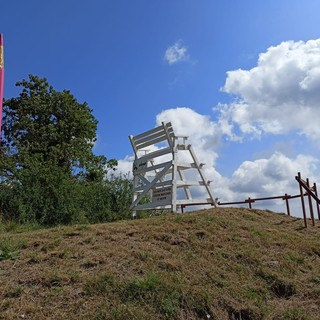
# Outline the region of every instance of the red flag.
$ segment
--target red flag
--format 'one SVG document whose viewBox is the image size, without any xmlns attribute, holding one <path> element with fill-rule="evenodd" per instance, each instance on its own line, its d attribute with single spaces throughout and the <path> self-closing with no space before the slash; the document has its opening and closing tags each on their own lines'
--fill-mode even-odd
<svg viewBox="0 0 320 320">
<path fill-rule="evenodd" d="M 4 35 L 0 34 L 0 140 L 1 142 L 1 138 L 2 134 L 1 135 L 2 129 L 2 110 L 3 100 L 4 82 L 4 60 L 3 41 L 3 36 Z"/>
</svg>

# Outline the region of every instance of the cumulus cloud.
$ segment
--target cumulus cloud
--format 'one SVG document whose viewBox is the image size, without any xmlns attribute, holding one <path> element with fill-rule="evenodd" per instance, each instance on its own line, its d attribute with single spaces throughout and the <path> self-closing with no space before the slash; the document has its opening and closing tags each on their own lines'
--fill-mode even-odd
<svg viewBox="0 0 320 320">
<path fill-rule="evenodd" d="M 177 135 L 187 135 L 195 151 L 199 161 L 205 163 L 204 169 L 207 178 L 212 181 L 211 186 L 214 196 L 219 198 L 221 202 L 243 201 L 249 197 L 253 198 L 277 196 L 287 193 L 293 195 L 299 193 L 298 185 L 294 178 L 298 171 L 302 171 L 304 177 L 309 177 L 311 181 L 319 181 L 319 160 L 309 155 L 300 154 L 293 158 L 287 156 L 280 152 L 275 152 L 269 157 L 265 157 L 251 161 L 245 161 L 239 164 L 239 166 L 230 177 L 225 177 L 218 172 L 215 167 L 218 160 L 218 151 L 222 138 L 226 133 L 219 123 L 215 122 L 207 115 L 200 114 L 190 108 L 180 107 L 181 108 L 168 109 L 163 111 L 156 116 L 156 127 L 163 122 L 171 122 Z M 259 202 L 254 203 L 254 208 L 267 208 L 274 211 L 285 212 L 285 206 L 283 201 L 279 200 L 274 202 L 268 201 L 267 203 Z M 119 161 L 118 172 L 126 173 L 131 172 L 132 168 L 133 156 L 128 156 L 124 159 Z M 300 203 L 297 200 L 296 205 L 297 209 L 296 212 L 301 215 Z M 160 148 L 162 146 L 153 146 L 150 151 Z"/>
<path fill-rule="evenodd" d="M 234 143 L 242 142 L 244 137 L 258 137 L 263 143 L 264 133 L 279 135 L 293 132 L 303 134 L 308 139 L 320 139 L 319 121 L 317 115 L 320 110 L 320 39 L 303 42 L 286 41 L 276 46 L 268 48 L 266 52 L 260 54 L 256 67 L 249 70 L 236 70 L 227 72 L 227 77 L 222 90 L 235 98 L 230 104 L 218 104 L 215 108 L 215 121 L 208 115 L 199 114 L 191 108 L 181 107 L 164 110 L 156 116 L 155 127 L 164 122 L 172 122 L 176 135 L 187 135 L 200 161 L 205 163 L 205 172 L 208 179 L 213 181 L 211 185 L 214 194 L 222 202 L 242 201 L 248 197 L 259 198 L 283 195 L 287 193 L 293 195 L 299 193 L 298 185 L 294 178 L 297 172 L 301 171 L 303 177 L 309 177 L 312 182 L 320 181 L 319 168 L 319 161 L 316 157 L 303 153 L 290 157 L 280 152 L 274 152 L 268 157 L 262 156 L 258 159 L 245 161 L 238 164 L 238 168 L 228 177 L 223 176 L 216 170 L 219 148 L 223 140 L 227 139 Z M 182 43 L 178 43 L 167 49 L 165 58 L 168 63 L 172 64 L 187 58 L 187 49 L 183 47 Z M 285 211 L 284 201 L 278 200 L 274 204 L 270 201 L 266 203 L 258 202 L 254 203 L 254 207 L 267 208 L 277 211 Z M 119 161 L 119 171 L 128 172 L 132 167 L 133 156 L 129 157 Z M 297 199 L 297 212 L 301 217 L 301 208 Z M 254 155 L 247 154 L 250 159 Z"/>
<path fill-rule="evenodd" d="M 165 52 L 164 59 L 169 65 L 171 65 L 179 62 L 182 61 L 188 60 L 189 56 L 187 51 L 187 47 L 183 45 L 182 41 L 180 40 L 173 45 L 167 48 Z"/>
<path fill-rule="evenodd" d="M 305 135 L 309 138 L 316 139 L 320 138 L 320 128 L 317 115 L 320 110 L 320 39 L 303 42 L 286 41 L 276 46 L 269 47 L 266 52 L 260 54 L 256 67 L 249 70 L 236 70 L 227 72 L 227 78 L 222 90 L 227 93 L 236 96 L 235 100 L 230 104 L 218 105 L 216 109 L 220 112 L 220 121 L 229 125 L 229 138 L 235 139 L 234 129 L 238 128 L 242 135 L 252 135 L 258 137 L 263 133 L 282 134 L 292 131 L 297 131 Z"/>
<path fill-rule="evenodd" d="M 316 174 L 318 161 L 315 157 L 300 154 L 295 158 L 292 159 L 279 152 L 275 152 L 270 158 L 260 159 L 253 161 L 246 161 L 241 164 L 237 170 L 232 174 L 230 187 L 233 191 L 253 197 L 262 197 L 279 195 L 293 192 L 298 193 L 297 183 L 294 178 L 297 173 L 303 168 L 304 172 L 303 173 L 312 179 L 316 179 Z"/>
<path fill-rule="evenodd" d="M 189 108 L 183 107 L 165 110 L 158 114 L 156 118 L 157 125 L 159 125 L 163 122 L 171 122 L 177 135 L 181 135 L 188 136 L 190 142 L 193 146 L 201 162 L 205 162 L 207 166 L 214 166 L 218 156 L 216 150 L 219 144 L 219 133 L 216 129 L 216 126 L 209 116 L 202 115 Z"/>
</svg>

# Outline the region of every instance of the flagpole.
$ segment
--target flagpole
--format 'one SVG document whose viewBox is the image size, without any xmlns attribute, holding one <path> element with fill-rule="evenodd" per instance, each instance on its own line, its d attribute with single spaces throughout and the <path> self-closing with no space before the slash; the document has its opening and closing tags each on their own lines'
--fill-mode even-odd
<svg viewBox="0 0 320 320">
<path fill-rule="evenodd" d="M 1 144 L 2 136 L 2 111 L 3 101 L 4 83 L 4 59 L 3 40 L 3 36 L 4 35 L 0 34 L 0 142 Z"/>
</svg>

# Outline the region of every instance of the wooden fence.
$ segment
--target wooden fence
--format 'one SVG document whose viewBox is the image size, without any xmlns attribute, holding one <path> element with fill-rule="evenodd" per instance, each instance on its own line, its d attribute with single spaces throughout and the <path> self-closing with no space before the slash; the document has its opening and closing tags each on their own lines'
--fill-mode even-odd
<svg viewBox="0 0 320 320">
<path fill-rule="evenodd" d="M 311 221 L 313 226 L 315 226 L 315 217 L 314 213 L 312 199 L 316 202 L 317 217 L 320 222 L 320 200 L 318 194 L 316 183 L 315 182 L 311 188 L 310 184 L 309 179 L 303 180 L 299 171 L 298 174 L 295 178 L 299 184 L 300 194 L 294 195 L 290 195 L 286 194 L 279 196 L 268 197 L 258 198 L 248 198 L 243 201 L 229 202 L 217 202 L 217 204 L 221 206 L 226 205 L 244 204 L 248 204 L 249 208 L 252 209 L 252 203 L 259 201 L 280 199 L 285 201 L 286 205 L 287 213 L 290 217 L 290 211 L 289 200 L 296 198 L 301 198 L 301 203 L 304 222 L 305 227 L 307 227 L 307 217 L 305 203 L 305 197 L 307 197 L 308 201 Z M 182 212 L 187 205 L 183 205 L 181 208 Z M 196 205 L 203 205 L 209 203 L 197 203 Z"/>
</svg>

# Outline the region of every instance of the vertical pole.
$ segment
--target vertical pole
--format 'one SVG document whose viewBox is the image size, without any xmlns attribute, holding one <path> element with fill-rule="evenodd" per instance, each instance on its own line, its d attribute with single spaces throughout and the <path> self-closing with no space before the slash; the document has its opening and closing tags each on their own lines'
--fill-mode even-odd
<svg viewBox="0 0 320 320">
<path fill-rule="evenodd" d="M 3 101 L 4 83 L 4 60 L 3 41 L 3 36 L 4 35 L 0 34 L 0 142 L 1 144 L 2 136 L 2 111 Z"/>
<path fill-rule="evenodd" d="M 177 137 L 174 136 L 173 138 L 172 153 L 172 195 L 171 212 L 174 213 L 177 211 L 177 167 Z"/>
<path fill-rule="evenodd" d="M 308 200 L 309 204 L 310 216 L 312 221 L 312 225 L 315 226 L 315 222 L 314 217 L 313 209 L 311 196 L 309 190 L 308 192 Z M 310 188 L 309 179 L 309 178 L 306 179 L 307 185 L 307 187 Z"/>
<path fill-rule="evenodd" d="M 289 198 L 286 192 L 285 196 L 286 206 L 288 216 L 290 216 L 290 211 L 288 198 Z"/>
<path fill-rule="evenodd" d="M 249 207 L 251 209 L 252 209 L 251 200 L 250 196 L 248 199 Z"/>
<path fill-rule="evenodd" d="M 319 204 L 320 203 L 316 202 L 316 206 L 318 215 L 318 219 L 320 222 L 320 213 Z M 318 199 L 318 195 L 316 183 L 315 182 L 313 186 L 314 192 L 315 194 Z"/>
<path fill-rule="evenodd" d="M 302 188 L 300 178 L 301 180 L 301 175 L 299 171 L 298 173 L 298 181 L 300 190 L 301 202 L 303 214 L 304 222 L 305 227 L 307 228 L 306 209 L 305 211 L 304 196 L 303 190 Z"/>
</svg>

